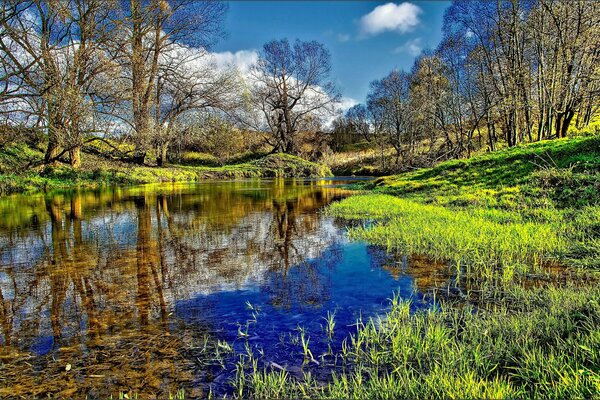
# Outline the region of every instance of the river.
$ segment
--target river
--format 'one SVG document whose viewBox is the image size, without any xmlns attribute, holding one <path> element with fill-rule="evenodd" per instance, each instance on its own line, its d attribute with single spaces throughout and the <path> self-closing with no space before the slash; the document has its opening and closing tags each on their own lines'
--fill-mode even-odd
<svg viewBox="0 0 600 400">
<path fill-rule="evenodd" d="M 335 368 L 327 356 L 329 348 L 339 348 L 344 338 L 356 330 L 356 322 L 382 315 L 394 293 L 411 301 L 414 309 L 431 305 L 422 293 L 448 279 L 442 266 L 392 253 L 364 243 L 347 241 L 347 223 L 326 216 L 322 211 L 327 204 L 352 194 L 341 185 L 353 182 L 350 178 L 303 180 L 253 180 L 151 185 L 10 196 L 0 200 L 0 395 L 100 397 L 134 392 L 142 396 L 164 396 L 183 388 L 190 397 L 227 394 L 241 353 L 254 352 L 264 368 L 283 368 L 300 377 L 307 369 L 324 382 Z M 303 336 L 312 355 L 307 362 L 302 344 Z M 335 330 L 327 331 L 328 320 L 335 320 Z"/>
</svg>

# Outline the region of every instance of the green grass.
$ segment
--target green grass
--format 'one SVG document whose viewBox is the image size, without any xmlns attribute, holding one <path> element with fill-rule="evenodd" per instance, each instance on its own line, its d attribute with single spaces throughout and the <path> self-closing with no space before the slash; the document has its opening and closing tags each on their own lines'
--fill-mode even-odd
<svg viewBox="0 0 600 400">
<path fill-rule="evenodd" d="M 257 360 L 251 356 L 238 367 L 247 373 L 239 374 L 235 383 L 237 397 L 274 398 L 430 399 L 435 398 L 471 399 L 486 398 L 596 398 L 600 393 L 600 333 L 597 328 L 600 321 L 600 289 L 593 287 L 582 290 L 572 287 L 525 290 L 515 287 L 506 294 L 501 302 L 492 304 L 487 310 L 468 307 L 456 308 L 449 304 L 438 309 L 410 314 L 410 304 L 394 298 L 391 310 L 383 318 L 359 324 L 358 332 L 346 341 L 346 350 L 340 354 L 338 370 L 327 383 L 316 381 L 307 371 L 302 380 L 292 379 L 286 371 L 273 371 L 257 368 Z"/>
<path fill-rule="evenodd" d="M 220 160 L 216 157 L 214 155 L 205 153 L 192 151 L 188 151 L 181 154 L 180 161 L 179 159 L 178 164 L 184 165 L 199 166 L 208 166 L 213 167 L 220 166 L 221 164 Z"/>
<path fill-rule="evenodd" d="M 490 274 L 498 272 L 510 277 L 514 272 L 529 272 L 549 261 L 569 266 L 600 267 L 600 138 L 599 136 L 547 141 L 464 160 L 449 161 L 432 168 L 405 174 L 381 178 L 366 185 L 375 193 L 350 198 L 333 205 L 328 211 L 333 215 L 348 219 L 368 219 L 377 221 L 373 226 L 350 229 L 350 236 L 411 254 L 424 254 L 436 259 L 474 268 L 480 273 Z"/>
<path fill-rule="evenodd" d="M 598 170 L 600 172 L 600 136 L 591 136 L 539 142 L 527 145 L 515 147 L 467 159 L 453 160 L 442 163 L 432 168 L 423 169 L 410 173 L 379 178 L 365 187 L 378 191 L 417 199 L 423 201 L 449 205 L 515 208 L 538 207 L 557 202 L 564 206 L 571 206 L 568 200 L 579 201 L 578 205 L 600 203 Z M 589 191 L 583 199 L 575 192 L 569 200 L 569 188 L 573 191 Z M 561 179 L 548 179 L 554 176 Z"/>
<path fill-rule="evenodd" d="M 569 245 L 568 236 L 564 226 L 555 221 L 542 223 L 526 221 L 516 213 L 481 209 L 452 210 L 441 206 L 424 204 L 388 195 L 359 195 L 333 205 L 329 210 L 330 214 L 346 218 L 359 219 L 369 218 L 380 221 L 372 226 L 354 228 L 350 230 L 350 237 L 363 240 L 391 249 L 397 249 L 406 254 L 424 254 L 436 260 L 451 261 L 458 266 L 465 266 L 477 269 L 480 273 L 492 276 L 498 267 L 502 267 L 505 274 L 510 274 L 514 271 L 529 271 L 533 268 L 543 266 L 544 262 L 561 259 L 568 253 Z"/>
<path fill-rule="evenodd" d="M 323 177 L 331 175 L 331 171 L 326 166 L 308 161 L 294 156 L 280 153 L 267 155 L 255 160 L 219 166 L 181 165 L 171 165 L 163 167 L 140 166 L 116 160 L 109 159 L 90 153 L 83 155 L 82 169 L 76 170 L 65 164 L 54 166 L 32 168 L 28 166 L 44 157 L 41 149 L 33 149 L 23 145 L 19 145 L 0 151 L 0 195 L 22 192 L 46 191 L 79 187 L 97 187 L 118 184 L 127 185 L 166 182 L 181 182 L 198 181 L 206 179 L 223 179 L 292 177 Z"/>
</svg>

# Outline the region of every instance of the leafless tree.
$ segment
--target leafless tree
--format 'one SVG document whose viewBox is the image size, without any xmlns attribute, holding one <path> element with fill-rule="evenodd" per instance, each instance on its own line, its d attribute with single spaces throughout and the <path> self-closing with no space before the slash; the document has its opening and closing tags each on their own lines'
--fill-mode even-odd
<svg viewBox="0 0 600 400">
<path fill-rule="evenodd" d="M 113 26 L 108 16 L 115 5 L 111 0 L 72 0 L 61 2 L 52 2 L 33 0 L 28 2 L 6 1 L 2 3 L 0 50 L 3 75 L 0 79 L 3 89 L 0 101 L 3 116 L 12 124 L 35 125 L 47 132 L 48 140 L 45 162 L 52 162 L 67 151 L 70 155 L 71 164 L 77 168 L 80 163 L 80 148 L 85 127 L 93 130 L 91 113 L 101 99 L 97 92 L 99 79 L 112 67 L 110 60 L 105 57 L 102 45 L 111 34 Z"/>
<path fill-rule="evenodd" d="M 412 118 L 409 99 L 411 83 L 411 79 L 410 75 L 402 71 L 394 70 L 384 78 L 371 82 L 370 89 L 367 100 L 368 108 L 374 117 L 375 125 L 375 132 L 384 138 L 384 142 L 393 147 L 396 153 L 395 160 L 398 166 L 401 158 L 406 153 L 414 153 L 416 142 L 415 131 L 412 127 Z"/>
<path fill-rule="evenodd" d="M 340 97 L 336 87 L 329 77 L 331 69 L 330 53 L 323 45 L 315 41 L 306 42 L 298 40 L 291 46 L 287 39 L 270 41 L 264 45 L 257 63 L 251 71 L 251 107 L 260 113 L 261 118 L 245 120 L 256 129 L 268 131 L 267 142 L 273 147 L 273 151 L 295 152 L 295 137 L 305 124 L 313 123 L 315 119 L 327 115 L 332 115 Z"/>
<path fill-rule="evenodd" d="M 123 96 L 128 102 L 131 113 L 124 119 L 132 127 L 135 146 L 134 162 L 144 163 L 148 151 L 152 145 L 156 110 L 152 109 L 156 105 L 157 90 L 161 84 L 158 80 L 161 76 L 161 57 L 166 53 L 182 45 L 190 45 L 207 50 L 222 33 L 222 23 L 227 7 L 225 3 L 214 0 L 203 1 L 183 0 L 168 1 L 164 0 L 131 0 L 122 2 L 121 21 L 121 33 L 115 38 L 113 51 L 118 54 L 123 66 L 123 78 L 125 82 Z"/>
<path fill-rule="evenodd" d="M 185 114 L 193 111 L 210 110 L 221 112 L 228 112 L 240 106 L 240 81 L 233 70 L 219 69 L 202 49 L 193 51 L 183 48 L 178 51 L 174 51 L 165 54 L 164 60 L 160 62 L 154 109 L 154 125 L 153 142 L 157 149 L 157 165 L 162 166 L 167 160 L 167 152 L 178 134 L 183 133 L 178 128 L 178 120 Z"/>
</svg>

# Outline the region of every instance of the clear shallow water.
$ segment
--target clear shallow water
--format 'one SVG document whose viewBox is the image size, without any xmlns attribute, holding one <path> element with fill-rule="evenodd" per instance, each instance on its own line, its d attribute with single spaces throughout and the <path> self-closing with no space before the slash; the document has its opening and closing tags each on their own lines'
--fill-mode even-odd
<svg viewBox="0 0 600 400">
<path fill-rule="evenodd" d="M 129 390 L 144 394 L 165 394 L 183 387 L 192 395 L 204 396 L 210 387 L 216 394 L 226 393 L 238 355 L 248 348 L 260 355 L 262 365 L 276 364 L 299 373 L 304 360 L 298 327 L 303 328 L 315 359 L 326 353 L 329 345 L 338 349 L 343 338 L 356 330 L 355 321 L 383 314 L 393 293 L 412 299 L 414 308 L 429 306 L 421 293 L 446 280 L 443 265 L 433 265 L 425 260 L 389 255 L 380 248 L 346 240 L 344 223 L 322 215 L 323 206 L 350 194 L 339 186 L 349 180 L 325 179 L 321 180 L 267 180 L 157 185 L 29 196 L 15 196 L 0 199 L 0 375 L 0 394 L 38 394 L 103 396 Z M 324 330 L 328 313 L 335 313 L 336 328 L 332 343 L 327 342 Z M 225 353 L 217 363 L 213 354 L 219 340 L 230 342 L 235 353 Z M 332 369 L 324 362 L 306 366 L 325 379 Z"/>
</svg>

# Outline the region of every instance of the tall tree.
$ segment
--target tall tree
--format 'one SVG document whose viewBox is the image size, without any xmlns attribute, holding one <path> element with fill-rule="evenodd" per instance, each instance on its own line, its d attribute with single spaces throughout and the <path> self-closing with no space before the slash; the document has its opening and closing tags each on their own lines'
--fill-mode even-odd
<svg viewBox="0 0 600 400">
<path fill-rule="evenodd" d="M 222 35 L 222 23 L 227 7 L 225 3 L 219 1 L 167 0 L 132 0 L 123 3 L 123 16 L 121 33 L 114 42 L 114 52 L 119 54 L 123 65 L 124 79 L 127 83 L 124 87 L 123 97 L 129 101 L 131 111 L 129 123 L 133 130 L 133 137 L 135 144 L 134 161 L 141 164 L 145 161 L 147 153 L 152 145 L 156 109 L 154 109 L 161 72 L 161 57 L 166 53 L 182 45 L 190 45 L 207 49 Z"/>
<path fill-rule="evenodd" d="M 330 80 L 331 58 L 329 51 L 321 44 L 315 41 L 303 41 L 297 40 L 292 46 L 287 39 L 270 41 L 264 45 L 257 63 L 251 71 L 251 106 L 263 116 L 254 120 L 246 119 L 257 130 L 267 130 L 270 134 L 267 138 L 268 143 L 273 146 L 273 151 L 296 152 L 294 139 L 303 126 L 317 118 L 332 114 L 340 97 L 334 82 Z"/>
<path fill-rule="evenodd" d="M 204 110 L 209 110 L 217 112 L 228 112 L 240 106 L 240 81 L 233 70 L 218 68 L 204 50 L 191 50 L 182 48 L 167 53 L 159 66 L 154 108 L 154 119 L 152 139 L 157 149 L 157 165 L 162 166 L 167 160 L 167 152 L 177 136 L 181 131 L 178 126 L 178 122 L 187 113 Z"/>
<path fill-rule="evenodd" d="M 6 1 L 2 3 L 2 12 L 0 36 L 0 60 L 4 74 L 0 78 L 4 90 L 0 99 L 3 111 L 11 123 L 33 124 L 47 131 L 48 143 L 45 158 L 46 163 L 54 161 L 64 152 L 69 152 L 72 166 L 76 167 L 80 164 L 79 149 L 81 142 L 81 132 L 99 98 L 96 93 L 98 80 L 112 65 L 105 56 L 103 46 L 115 27 L 108 16 L 116 4 L 111 0 L 72 0 L 60 2 L 34 0 L 25 2 Z"/>
<path fill-rule="evenodd" d="M 394 70 L 384 78 L 371 82 L 370 87 L 370 91 L 367 98 L 368 107 L 373 117 L 375 125 L 375 132 L 383 137 L 385 142 L 393 147 L 395 151 L 395 162 L 398 167 L 401 157 L 414 153 L 416 142 L 415 132 L 412 128 L 410 105 L 409 98 L 410 94 L 411 78 L 409 74 L 403 71 Z"/>
</svg>

